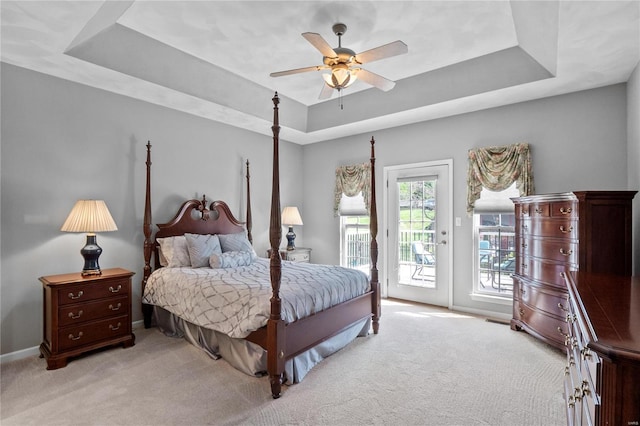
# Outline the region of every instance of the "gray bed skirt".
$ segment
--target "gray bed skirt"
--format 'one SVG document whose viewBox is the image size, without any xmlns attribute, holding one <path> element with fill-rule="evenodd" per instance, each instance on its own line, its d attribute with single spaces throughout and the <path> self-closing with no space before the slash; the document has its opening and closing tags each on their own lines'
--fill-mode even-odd
<svg viewBox="0 0 640 426">
<path fill-rule="evenodd" d="M 267 357 L 266 351 L 258 345 L 242 339 L 232 338 L 225 334 L 192 324 L 160 307 L 154 305 L 154 313 L 157 327 L 166 335 L 173 337 L 184 338 L 193 345 L 202 349 L 213 359 L 224 359 L 237 369 L 249 375 L 256 376 L 266 375 Z M 301 382 L 305 376 L 317 363 L 346 346 L 356 338 L 368 335 L 372 319 L 368 318 L 353 324 L 335 336 L 327 340 L 286 362 L 285 367 L 285 383 L 289 384 Z"/>
</svg>

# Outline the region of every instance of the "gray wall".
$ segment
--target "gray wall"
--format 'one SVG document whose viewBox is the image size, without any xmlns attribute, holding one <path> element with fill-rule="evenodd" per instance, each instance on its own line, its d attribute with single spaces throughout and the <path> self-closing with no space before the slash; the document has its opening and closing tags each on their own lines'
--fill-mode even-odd
<svg viewBox="0 0 640 426">
<path fill-rule="evenodd" d="M 271 188 L 271 138 L 135 100 L 18 68 L 3 63 L 1 70 L 2 85 L 0 282 L 2 327 L 1 354 L 37 347 L 42 338 L 42 294 L 39 276 L 80 270 L 83 262 L 78 250 L 84 245 L 84 234 L 65 234 L 58 230 L 77 198 L 100 198 L 106 201 L 120 230 L 97 236 L 104 251 L 100 259 L 101 267 L 121 266 L 134 271 L 134 319 L 141 319 L 139 307 L 142 266 L 142 219 L 144 203 L 145 143 L 152 140 L 153 181 L 152 194 L 154 224 L 168 221 L 184 199 L 203 195 L 228 201 L 235 214 L 244 216 L 243 162 L 248 156 L 252 165 L 253 232 L 256 249 L 262 255 L 268 246 L 268 217 Z M 459 307 L 508 313 L 511 308 L 472 301 L 468 295 L 471 289 L 472 229 L 464 207 L 467 150 L 472 147 L 527 141 L 532 147 L 537 193 L 588 189 L 639 189 L 640 183 L 638 155 L 640 151 L 638 69 L 630 80 L 628 97 L 624 84 L 376 132 L 378 200 L 382 201 L 382 169 L 386 166 L 450 158 L 454 160 L 454 216 L 462 217 L 462 226 L 454 229 L 454 304 Z M 335 166 L 368 160 L 370 134 L 303 146 L 281 142 L 281 205 L 298 205 L 305 225 L 296 229 L 298 245 L 311 247 L 314 263 L 339 263 L 339 224 L 333 216 L 332 202 Z M 385 244 L 381 238 L 381 255 Z"/>
<path fill-rule="evenodd" d="M 105 200 L 118 226 L 118 232 L 98 234 L 98 242 L 103 249 L 100 264 L 102 268 L 120 266 L 134 271 L 134 319 L 140 319 L 140 286 L 143 264 L 142 257 L 146 146 L 148 139 L 152 144 L 152 189 L 153 223 L 163 223 L 170 220 L 184 200 L 205 194 L 208 198 L 226 200 L 239 219 L 244 220 L 244 160 L 251 160 L 254 247 L 263 256 L 267 250 L 271 185 L 272 138 L 164 108 L 8 65 L 3 63 L 1 70 L 2 97 L 1 170 L 1 350 L 4 354 L 39 345 L 42 338 L 42 288 L 38 280 L 39 276 L 79 271 L 84 262 L 79 252 L 85 242 L 84 234 L 60 233 L 60 228 L 77 198 L 96 198 Z M 301 163 L 302 149 L 299 145 L 283 142 L 281 146 L 282 204 L 302 205 Z M 302 242 L 304 229 L 297 231 Z M 271 105 L 271 99 L 259 100 Z"/>
<path fill-rule="evenodd" d="M 510 313 L 511 307 L 472 300 L 472 220 L 467 217 L 465 209 L 466 192 L 467 150 L 473 147 L 528 142 L 531 146 L 536 193 L 561 192 L 575 190 L 588 190 L 627 189 L 627 123 L 626 84 L 607 87 L 497 108 L 375 132 L 377 196 L 381 207 L 383 196 L 383 167 L 388 166 L 453 158 L 454 170 L 453 216 L 462 218 L 462 226 L 454 228 L 454 245 L 453 306 L 470 310 Z M 303 153 L 305 174 L 304 191 L 306 246 L 313 248 L 314 261 L 325 263 L 339 263 L 339 219 L 333 217 L 332 206 L 334 171 L 336 166 L 366 161 L 369 157 L 369 142 L 371 134 L 363 135 L 305 146 Z M 384 277 L 385 232 L 381 228 L 379 240 L 381 257 L 379 264 L 381 283 Z M 380 225 L 384 213 L 380 211 Z M 348 97 L 344 106 L 348 109 Z"/>
</svg>

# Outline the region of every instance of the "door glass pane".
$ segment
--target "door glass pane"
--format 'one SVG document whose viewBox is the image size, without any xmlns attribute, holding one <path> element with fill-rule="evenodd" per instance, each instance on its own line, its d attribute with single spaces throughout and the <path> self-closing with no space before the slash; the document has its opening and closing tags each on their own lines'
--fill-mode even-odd
<svg viewBox="0 0 640 426">
<path fill-rule="evenodd" d="M 436 245 L 435 235 L 436 223 L 436 178 L 422 177 L 404 181 L 397 181 L 399 200 L 398 227 L 397 231 L 398 239 L 398 283 L 402 285 L 408 285 L 436 288 Z"/>
</svg>

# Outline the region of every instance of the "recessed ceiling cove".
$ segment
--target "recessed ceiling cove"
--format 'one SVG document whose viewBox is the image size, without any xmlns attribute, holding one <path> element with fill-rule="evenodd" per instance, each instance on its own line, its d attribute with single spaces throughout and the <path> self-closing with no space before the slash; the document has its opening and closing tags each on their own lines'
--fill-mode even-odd
<svg viewBox="0 0 640 426">
<path fill-rule="evenodd" d="M 638 1 L 573 2 L 553 1 L 476 1 L 334 1 L 218 1 L 196 2 L 169 1 L 41 2 L 2 1 L 2 61 L 269 135 L 271 118 L 270 99 L 277 90 L 281 99 L 281 138 L 304 144 L 558 94 L 626 81 L 639 58 Z M 320 55 L 301 34 L 312 32 L 332 43 L 336 38 L 331 27 L 340 21 L 349 27 L 340 42 L 355 52 L 363 52 L 399 39 L 409 47 L 408 52 L 366 64 L 366 70 L 396 83 L 386 92 L 359 80 L 341 90 L 342 97 L 319 100 L 321 77 L 314 71 L 274 79 L 269 73 L 317 63 Z"/>
</svg>

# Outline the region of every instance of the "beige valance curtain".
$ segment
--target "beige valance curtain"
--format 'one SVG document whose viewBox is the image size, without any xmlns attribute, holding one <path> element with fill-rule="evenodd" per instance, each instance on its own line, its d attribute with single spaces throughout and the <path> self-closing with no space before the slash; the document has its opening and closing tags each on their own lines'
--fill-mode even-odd
<svg viewBox="0 0 640 426">
<path fill-rule="evenodd" d="M 340 206 L 340 201 L 343 194 L 349 197 L 357 196 L 361 192 L 363 196 L 365 205 L 368 213 L 370 213 L 370 199 L 371 187 L 370 183 L 371 169 L 370 163 L 363 163 L 361 164 L 336 167 L 336 181 L 334 193 L 334 216 L 339 216 Z"/>
<path fill-rule="evenodd" d="M 467 200 L 467 213 L 471 215 L 474 209 L 474 203 L 479 198 L 483 187 L 491 191 L 501 191 L 507 189 L 514 181 L 521 196 L 529 195 L 534 193 L 534 185 L 529 146 L 526 142 L 504 146 L 497 146 L 471 149 L 468 153 Z"/>
</svg>

